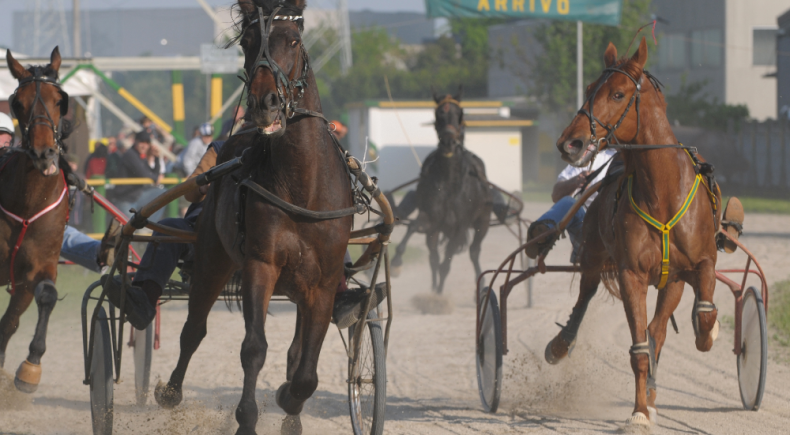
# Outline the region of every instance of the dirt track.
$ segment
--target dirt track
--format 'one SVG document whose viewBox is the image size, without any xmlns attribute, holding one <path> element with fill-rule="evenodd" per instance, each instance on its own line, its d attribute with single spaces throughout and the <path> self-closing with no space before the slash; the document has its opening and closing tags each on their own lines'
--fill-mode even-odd
<svg viewBox="0 0 790 435">
<path fill-rule="evenodd" d="M 534 308 L 526 309 L 526 292 L 517 290 L 511 297 L 509 316 L 509 354 L 504 357 L 504 389 L 498 414 L 483 414 L 478 396 L 474 360 L 474 334 L 473 273 L 467 255 L 457 257 L 445 292 L 455 308 L 450 315 L 421 315 L 411 306 L 412 297 L 429 292 L 430 277 L 426 255 L 405 265 L 403 274 L 394 280 L 394 302 L 396 309 L 388 362 L 388 404 L 385 434 L 559 433 L 616 432 L 633 407 L 633 381 L 628 356 L 630 338 L 621 305 L 602 290 L 591 305 L 572 357 L 554 367 L 543 362 L 543 348 L 557 331 L 554 321 L 564 323 L 576 298 L 578 281 L 570 275 L 544 275 L 534 280 Z M 677 312 L 680 334 L 669 333 L 658 374 L 659 424 L 652 433 L 786 433 L 790 424 L 790 368 L 773 357 L 769 363 L 767 389 L 760 412 L 743 411 L 738 390 L 731 328 L 725 327 L 710 354 L 696 352 L 689 315 L 693 298 L 689 289 Z M 124 382 L 115 388 L 115 433 L 207 434 L 235 432 L 233 412 L 241 391 L 242 372 L 238 355 L 243 333 L 243 320 L 238 312 L 230 313 L 220 302 L 209 317 L 209 334 L 194 357 L 186 378 L 183 404 L 172 411 L 161 410 L 152 400 L 143 408 L 134 406 L 133 365 L 130 351 L 125 351 Z M 83 289 L 66 289 L 71 295 L 57 307 L 51 323 L 42 382 L 37 393 L 27 396 L 8 388 L 7 379 L 0 379 L 0 434 L 83 434 L 91 432 L 88 387 L 82 385 L 82 358 L 78 303 Z M 329 329 L 319 367 L 320 387 L 303 412 L 304 434 L 346 434 L 350 432 L 345 379 L 346 366 L 343 348 L 336 329 Z M 273 394 L 284 378 L 287 348 L 291 338 L 295 312 L 291 304 L 276 304 L 267 323 L 268 357 L 258 384 L 258 398 L 262 413 L 258 433 L 278 433 L 283 413 L 274 405 Z M 761 260 L 770 283 L 790 277 L 790 230 L 790 217 L 748 214 L 745 242 Z M 152 382 L 168 377 L 179 355 L 178 336 L 187 313 L 184 302 L 164 306 L 162 348 L 154 353 Z M 24 315 L 21 327 L 9 345 L 5 369 L 12 373 L 25 356 L 36 318 L 34 307 Z M 502 228 L 492 230 L 483 246 L 483 268 L 495 267 L 516 245 L 515 240 Z M 732 316 L 733 298 L 726 287 L 718 286 L 715 301 L 722 316 Z M 569 256 L 570 244 L 563 239 L 550 256 L 550 263 L 565 264 Z M 743 255 L 719 255 L 719 267 L 742 266 Z M 528 204 L 525 216 L 535 218 L 547 205 Z M 424 249 L 422 236 L 413 238 L 412 245 Z M 1 296 L 0 308 L 5 310 L 8 296 Z M 653 306 L 656 292 L 650 292 L 649 311 Z"/>
</svg>

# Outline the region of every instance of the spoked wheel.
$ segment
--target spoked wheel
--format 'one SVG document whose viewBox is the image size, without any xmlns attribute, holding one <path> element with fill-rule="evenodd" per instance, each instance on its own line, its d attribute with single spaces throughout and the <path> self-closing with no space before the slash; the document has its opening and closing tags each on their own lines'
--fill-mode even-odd
<svg viewBox="0 0 790 435">
<path fill-rule="evenodd" d="M 758 411 L 764 393 L 767 368 L 767 333 L 765 309 L 760 293 L 753 287 L 749 287 L 744 295 L 743 300 L 741 319 L 741 354 L 737 357 L 738 377 L 742 402 L 745 409 Z"/>
<path fill-rule="evenodd" d="M 503 354 L 502 330 L 500 314 L 495 293 L 492 290 L 487 304 L 481 308 L 480 315 L 482 319 L 481 330 L 476 342 L 476 359 L 478 384 L 481 401 L 486 412 L 495 413 L 498 407 L 501 393 Z M 480 293 L 480 304 L 484 303 L 488 290 L 487 286 Z"/>
<path fill-rule="evenodd" d="M 350 359 L 348 372 L 349 378 L 348 385 L 349 403 L 352 426 L 355 435 L 382 435 L 384 426 L 386 403 L 386 367 L 383 334 L 379 322 L 368 322 L 360 341 L 359 359 L 355 362 Z M 349 328 L 349 344 L 353 343 L 355 331 L 355 324 Z M 375 319 L 376 315 L 375 309 L 368 314 L 368 320 Z"/>
<path fill-rule="evenodd" d="M 97 319 L 93 326 L 95 332 L 90 375 L 90 395 L 93 435 L 111 435 L 113 430 L 113 363 L 110 330 L 107 315 L 103 307 L 99 311 Z"/>
<path fill-rule="evenodd" d="M 136 401 L 138 406 L 142 406 L 146 404 L 149 388 L 153 346 L 153 338 L 154 326 L 152 322 L 145 330 L 134 330 L 134 348 L 133 348 L 135 372 L 135 381 Z"/>
</svg>

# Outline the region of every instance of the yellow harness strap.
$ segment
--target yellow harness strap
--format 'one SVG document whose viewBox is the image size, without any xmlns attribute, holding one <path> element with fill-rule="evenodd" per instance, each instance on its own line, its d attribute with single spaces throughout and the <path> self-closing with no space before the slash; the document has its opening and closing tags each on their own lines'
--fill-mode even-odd
<svg viewBox="0 0 790 435">
<path fill-rule="evenodd" d="M 669 232 L 681 219 L 687 211 L 692 201 L 695 196 L 702 178 L 701 174 L 697 174 L 693 186 L 681 208 L 671 220 L 666 224 L 662 224 L 637 206 L 633 199 L 632 193 L 633 173 L 628 178 L 628 191 L 629 201 L 633 210 L 644 220 L 649 224 L 662 232 L 662 258 L 661 279 L 656 289 L 662 290 L 668 281 L 670 250 Z"/>
</svg>

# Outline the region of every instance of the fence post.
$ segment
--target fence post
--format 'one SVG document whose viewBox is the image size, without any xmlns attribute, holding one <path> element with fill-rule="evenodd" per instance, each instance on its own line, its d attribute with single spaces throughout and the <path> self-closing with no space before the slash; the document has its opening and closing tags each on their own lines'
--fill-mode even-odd
<svg viewBox="0 0 790 435">
<path fill-rule="evenodd" d="M 757 133 L 758 125 L 757 121 L 751 121 L 749 123 L 751 131 L 751 164 L 754 183 L 753 185 L 754 189 L 759 187 L 759 181 L 757 161 Z"/>
<path fill-rule="evenodd" d="M 92 221 L 93 229 L 93 233 L 102 233 L 105 231 L 106 221 L 106 210 L 102 207 L 93 207 Z M 103 175 L 93 175 L 90 179 L 98 180 L 102 180 L 102 184 L 94 187 L 95 191 L 104 196 L 106 195 L 106 187 L 105 189 L 106 180 Z"/>
<path fill-rule="evenodd" d="M 786 151 L 786 146 L 785 133 L 787 121 L 783 119 L 779 119 L 780 131 L 780 166 L 779 179 L 780 189 L 783 190 L 787 189 L 787 174 Z"/>
<path fill-rule="evenodd" d="M 772 128 L 773 122 L 769 120 L 765 120 L 765 142 L 766 168 L 764 178 L 765 176 L 765 187 L 769 190 L 773 185 L 773 179 L 772 168 L 773 164 L 772 155 Z"/>
<path fill-rule="evenodd" d="M 176 218 L 180 217 L 179 206 L 179 199 L 170 202 L 167 206 L 166 213 L 166 217 L 172 218 Z M 168 173 L 165 177 L 172 178 L 178 178 L 179 183 L 181 182 L 181 178 L 177 174 L 173 173 Z M 169 189 L 173 187 L 173 185 L 166 187 Z"/>
</svg>

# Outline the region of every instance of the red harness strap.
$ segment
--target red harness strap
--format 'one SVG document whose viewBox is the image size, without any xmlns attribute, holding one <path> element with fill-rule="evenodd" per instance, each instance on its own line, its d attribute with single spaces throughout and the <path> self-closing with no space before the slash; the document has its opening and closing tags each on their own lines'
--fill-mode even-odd
<svg viewBox="0 0 790 435">
<path fill-rule="evenodd" d="M 57 207 L 62 202 L 68 191 L 68 187 L 65 181 L 65 175 L 61 172 L 64 183 L 64 187 L 58 200 L 29 219 L 25 219 L 7 210 L 0 204 L 0 209 L 8 216 L 12 219 L 22 224 L 22 228 L 11 255 L 9 277 L 10 275 L 11 286 L 9 293 L 13 296 L 15 293 L 15 285 L 16 285 L 14 273 L 15 258 L 21 246 L 29 225 Z"/>
</svg>

